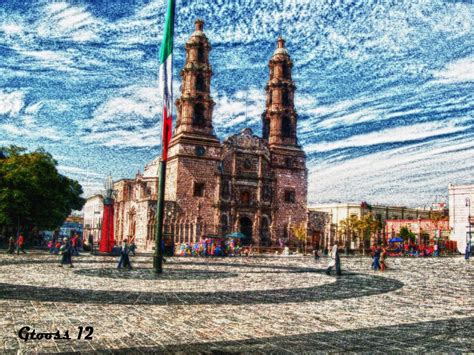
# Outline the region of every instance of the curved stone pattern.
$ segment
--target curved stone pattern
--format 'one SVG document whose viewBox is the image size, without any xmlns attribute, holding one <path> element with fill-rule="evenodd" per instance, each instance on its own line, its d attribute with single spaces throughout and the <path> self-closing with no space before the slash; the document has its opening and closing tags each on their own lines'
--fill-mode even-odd
<svg viewBox="0 0 474 355">
<path fill-rule="evenodd" d="M 212 258 L 211 267 L 233 268 L 233 272 L 221 272 L 207 269 L 205 262 L 179 260 L 175 266 L 169 266 L 163 276 L 155 276 L 150 268 L 142 268 L 129 272 L 112 268 L 97 268 L 73 270 L 76 275 L 115 279 L 149 280 L 164 281 L 176 280 L 186 282 L 198 279 L 203 280 L 212 280 L 224 278 L 234 278 L 231 283 L 245 286 L 250 274 L 256 274 L 250 284 L 276 281 L 273 288 L 257 290 L 239 287 L 234 291 L 232 285 L 225 285 L 232 290 L 215 291 L 213 283 L 202 289 L 187 293 L 179 287 L 168 289 L 164 292 L 142 291 L 133 291 L 123 284 L 120 290 L 78 289 L 71 287 L 54 287 L 31 285 L 23 285 L 24 279 L 20 280 L 21 283 L 0 283 L 0 299 L 15 299 L 33 301 L 47 301 L 53 299 L 59 302 L 122 304 L 147 304 L 154 305 L 177 304 L 194 305 L 201 304 L 205 305 L 210 304 L 215 305 L 275 304 L 291 302 L 321 302 L 329 300 L 339 300 L 387 293 L 403 287 L 403 283 L 386 277 L 345 272 L 344 277 L 338 277 L 334 283 L 332 278 L 328 277 L 319 269 L 303 267 L 293 267 L 274 265 L 244 264 L 236 262 L 222 262 Z M 304 284 L 317 284 L 310 287 L 301 287 L 301 278 Z M 283 281 L 288 282 L 288 274 L 292 274 L 290 284 L 284 285 Z M 193 268 L 177 268 L 181 265 Z"/>
</svg>

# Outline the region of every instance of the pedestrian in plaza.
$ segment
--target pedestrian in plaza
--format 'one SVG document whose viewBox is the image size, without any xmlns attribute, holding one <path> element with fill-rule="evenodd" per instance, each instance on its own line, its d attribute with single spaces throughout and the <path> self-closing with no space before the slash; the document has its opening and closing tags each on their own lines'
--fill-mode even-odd
<svg viewBox="0 0 474 355">
<path fill-rule="evenodd" d="M 439 257 L 439 247 L 438 243 L 435 243 L 434 246 L 434 255 L 435 257 Z"/>
<path fill-rule="evenodd" d="M 470 244 L 468 243 L 466 244 L 465 253 L 465 260 L 468 260 L 469 259 L 471 255 L 471 251 Z"/>
<path fill-rule="evenodd" d="M 329 275 L 333 267 L 337 268 L 336 269 L 336 275 L 341 275 L 341 267 L 339 254 L 337 242 L 336 244 L 335 242 L 332 248 L 330 256 L 331 258 L 330 262 L 326 271 L 326 274 Z"/>
<path fill-rule="evenodd" d="M 20 251 L 25 254 L 26 254 L 25 250 L 24 249 L 24 236 L 21 234 L 20 234 L 17 240 L 17 255 L 19 255 Z"/>
<path fill-rule="evenodd" d="M 319 259 L 320 258 L 318 249 L 315 249 L 314 251 L 314 255 L 315 261 L 318 261 Z"/>
<path fill-rule="evenodd" d="M 70 242 L 67 238 L 63 238 L 63 243 L 60 248 L 61 259 L 59 267 L 60 266 L 61 267 L 68 264 L 71 268 L 73 267 L 72 260 L 72 247 Z"/>
<path fill-rule="evenodd" d="M 375 272 L 376 271 L 380 269 L 380 261 L 381 249 L 378 247 L 377 246 L 373 252 L 373 257 L 372 268 Z"/>
<path fill-rule="evenodd" d="M 9 239 L 9 244 L 7 252 L 9 254 L 14 254 L 15 250 L 15 240 L 13 236 L 12 235 Z"/>
<path fill-rule="evenodd" d="M 136 256 L 136 252 L 135 252 L 137 247 L 135 243 L 135 239 L 132 239 L 130 245 L 130 253 L 134 255 L 132 256 Z"/>
<path fill-rule="evenodd" d="M 381 253 L 380 256 L 380 268 L 382 272 L 385 271 L 386 267 L 386 263 L 387 251 L 385 247 L 382 247 Z"/>
<path fill-rule="evenodd" d="M 128 270 L 131 270 L 132 268 L 129 257 L 130 249 L 129 250 L 128 240 L 124 239 L 122 244 L 120 258 L 117 268 L 120 269 L 123 267 L 128 267 Z"/>
<path fill-rule="evenodd" d="M 74 256 L 79 256 L 78 249 L 78 235 L 76 234 L 75 233 L 71 239 L 71 254 Z"/>
<path fill-rule="evenodd" d="M 92 255 L 94 250 L 93 235 L 91 234 L 89 234 L 88 239 L 88 243 L 90 250 L 91 255 Z"/>
</svg>

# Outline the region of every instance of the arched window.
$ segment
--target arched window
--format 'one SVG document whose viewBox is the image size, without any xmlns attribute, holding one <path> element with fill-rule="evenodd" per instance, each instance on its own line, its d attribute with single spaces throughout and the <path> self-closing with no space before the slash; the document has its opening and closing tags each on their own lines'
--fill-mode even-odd
<svg viewBox="0 0 474 355">
<path fill-rule="evenodd" d="M 197 50 L 198 57 L 198 61 L 202 63 L 205 62 L 205 53 L 204 48 L 200 47 Z"/>
<path fill-rule="evenodd" d="M 205 108 L 203 104 L 199 103 L 197 104 L 196 104 L 194 108 L 193 125 L 196 126 L 200 126 L 200 127 L 204 126 L 205 122 Z"/>
<path fill-rule="evenodd" d="M 288 224 L 286 223 L 284 224 L 283 225 L 282 234 L 282 238 L 284 239 L 288 239 L 289 236 L 288 231 Z"/>
<path fill-rule="evenodd" d="M 289 94 L 288 90 L 283 90 L 282 93 L 282 104 L 285 106 L 289 106 L 290 102 L 289 104 Z"/>
<path fill-rule="evenodd" d="M 281 125 L 282 133 L 282 137 L 285 138 L 291 138 L 292 134 L 292 125 L 291 120 L 288 116 L 284 116 L 282 119 L 282 127 Z"/>
<path fill-rule="evenodd" d="M 199 91 L 206 91 L 206 89 L 205 76 L 201 73 L 199 73 L 196 77 L 196 90 Z"/>
</svg>

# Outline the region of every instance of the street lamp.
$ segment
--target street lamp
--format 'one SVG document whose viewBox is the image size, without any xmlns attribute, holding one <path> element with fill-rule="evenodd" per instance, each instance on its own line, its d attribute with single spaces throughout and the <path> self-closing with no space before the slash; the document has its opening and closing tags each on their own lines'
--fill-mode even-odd
<svg viewBox="0 0 474 355">
<path fill-rule="evenodd" d="M 466 242 L 467 246 L 466 244 L 465 258 L 466 260 L 469 259 L 471 250 L 471 201 L 469 197 L 467 197 L 465 201 L 465 207 L 468 207 L 468 234 Z"/>
</svg>

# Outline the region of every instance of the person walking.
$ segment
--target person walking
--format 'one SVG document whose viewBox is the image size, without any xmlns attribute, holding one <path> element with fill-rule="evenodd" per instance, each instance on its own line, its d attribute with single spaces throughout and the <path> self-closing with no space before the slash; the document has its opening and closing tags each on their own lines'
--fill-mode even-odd
<svg viewBox="0 0 474 355">
<path fill-rule="evenodd" d="M 376 247 L 374 251 L 373 252 L 373 259 L 372 268 L 375 272 L 376 271 L 380 269 L 380 259 L 381 251 L 380 247 Z"/>
<path fill-rule="evenodd" d="M 131 270 L 132 268 L 129 257 L 130 250 L 127 239 L 124 239 L 122 245 L 121 250 L 121 254 L 119 262 L 117 268 L 120 269 L 123 267 L 128 267 L 128 270 Z"/>
<path fill-rule="evenodd" d="M 386 267 L 386 260 L 387 252 L 385 247 L 382 247 L 382 250 L 380 256 L 380 268 L 382 272 L 385 271 Z"/>
<path fill-rule="evenodd" d="M 15 250 L 15 240 L 13 236 L 12 235 L 9 239 L 9 244 L 7 252 L 9 254 L 14 254 Z"/>
<path fill-rule="evenodd" d="M 341 266 L 339 254 L 338 247 L 337 243 L 334 243 L 330 254 L 331 260 L 326 271 L 326 274 L 329 275 L 333 267 L 337 268 L 336 269 L 336 275 L 341 275 Z"/>
<path fill-rule="evenodd" d="M 132 255 L 135 256 L 136 256 L 136 252 L 135 252 L 137 247 L 135 243 L 135 239 L 132 239 L 130 245 L 129 250 L 130 248 L 130 253 L 134 254 Z"/>
<path fill-rule="evenodd" d="M 94 247 L 93 236 L 91 232 L 88 237 L 88 243 L 90 250 L 91 255 L 92 255 L 94 251 Z"/>
<path fill-rule="evenodd" d="M 76 233 L 71 239 L 71 255 L 75 256 L 79 256 L 78 249 L 78 236 Z"/>
<path fill-rule="evenodd" d="M 19 255 L 20 251 L 25 254 L 26 254 L 25 250 L 24 249 L 24 238 L 22 234 L 20 234 L 17 240 L 17 255 Z"/>
<path fill-rule="evenodd" d="M 69 264 L 71 268 L 73 267 L 72 260 L 72 248 L 71 244 L 68 239 L 69 238 L 63 238 L 63 243 L 60 248 L 61 260 L 59 267 L 61 267 L 64 265 Z"/>
</svg>

